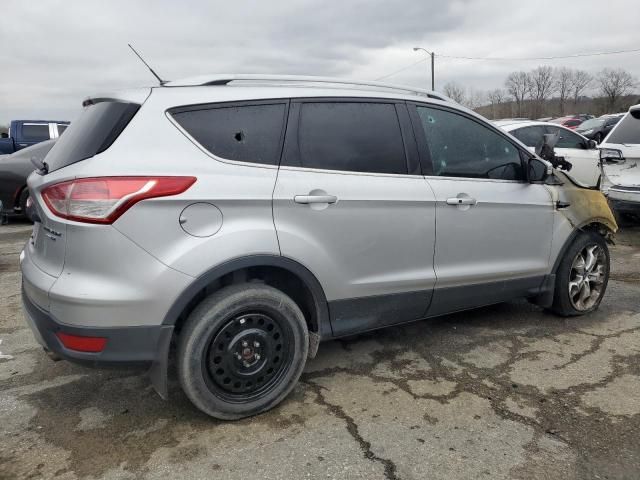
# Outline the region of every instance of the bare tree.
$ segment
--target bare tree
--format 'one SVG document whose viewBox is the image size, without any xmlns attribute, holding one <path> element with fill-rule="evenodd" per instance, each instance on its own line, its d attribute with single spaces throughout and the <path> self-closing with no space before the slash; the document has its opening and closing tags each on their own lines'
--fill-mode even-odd
<svg viewBox="0 0 640 480">
<path fill-rule="evenodd" d="M 471 109 L 475 109 L 483 105 L 485 101 L 486 95 L 485 93 L 479 90 L 476 90 L 472 88 L 469 88 L 465 96 L 463 103 L 465 106 Z"/>
<path fill-rule="evenodd" d="M 460 104 L 465 104 L 465 94 L 464 89 L 460 85 L 455 82 L 448 82 L 443 88 L 443 93 L 447 96 L 455 101 Z"/>
<path fill-rule="evenodd" d="M 585 90 L 590 84 L 593 80 L 593 78 L 588 72 L 581 70 L 574 70 L 572 74 L 570 88 L 573 98 L 574 107 L 578 102 L 579 98 Z"/>
<path fill-rule="evenodd" d="M 499 117 L 500 115 L 502 104 L 506 101 L 507 97 L 507 93 L 502 89 L 494 89 L 487 94 L 487 97 L 491 106 L 491 117 L 494 119 Z"/>
<path fill-rule="evenodd" d="M 555 89 L 558 93 L 559 99 L 560 116 L 564 116 L 565 112 L 565 107 L 566 101 L 571 92 L 572 82 L 574 75 L 574 71 L 565 67 L 555 69 L 554 75 L 555 79 Z"/>
<path fill-rule="evenodd" d="M 623 69 L 610 69 L 606 68 L 598 73 L 597 78 L 601 94 L 607 99 L 608 108 L 612 111 L 614 111 L 619 98 L 630 93 L 632 88 L 637 84 L 636 80 L 630 73 Z"/>
<path fill-rule="evenodd" d="M 522 107 L 525 99 L 529 91 L 529 82 L 527 73 L 523 71 L 519 71 L 517 72 L 512 72 L 507 78 L 505 82 L 505 86 L 508 92 L 513 98 L 517 107 L 517 116 L 522 117 Z"/>
<path fill-rule="evenodd" d="M 541 66 L 528 73 L 529 93 L 530 97 L 533 101 L 533 110 L 532 115 L 534 118 L 538 116 L 542 110 L 545 100 L 553 93 L 555 88 L 554 73 L 552 68 L 548 66 Z"/>
</svg>

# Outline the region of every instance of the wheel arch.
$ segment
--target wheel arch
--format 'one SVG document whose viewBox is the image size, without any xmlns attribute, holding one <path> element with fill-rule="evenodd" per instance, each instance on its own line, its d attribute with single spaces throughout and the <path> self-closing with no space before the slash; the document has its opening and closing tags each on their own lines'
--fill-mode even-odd
<svg viewBox="0 0 640 480">
<path fill-rule="evenodd" d="M 604 237 L 607 242 L 611 242 L 611 238 L 617 229 L 617 225 L 612 225 L 608 219 L 599 219 L 595 218 L 586 221 L 573 230 L 569 236 L 565 241 L 556 258 L 553 266 L 552 273 L 553 275 L 557 272 L 559 265 L 570 246 L 582 232 L 594 232 Z"/>
<path fill-rule="evenodd" d="M 200 276 L 180 293 L 168 311 L 162 323 L 178 329 L 186 317 L 205 296 L 227 285 L 245 282 L 261 282 L 274 286 L 290 296 L 300 307 L 305 315 L 309 331 L 318 334 L 322 339 L 331 336 L 331 330 L 327 300 L 321 285 L 313 273 L 300 263 L 286 257 L 271 255 L 251 255 L 226 262 L 209 270 Z"/>
</svg>

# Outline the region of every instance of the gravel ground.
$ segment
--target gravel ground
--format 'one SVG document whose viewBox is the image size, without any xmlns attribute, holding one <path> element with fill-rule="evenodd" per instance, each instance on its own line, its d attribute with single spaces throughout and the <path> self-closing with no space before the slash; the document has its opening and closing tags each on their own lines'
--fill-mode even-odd
<svg viewBox="0 0 640 480">
<path fill-rule="evenodd" d="M 256 418 L 230 423 L 211 420 L 192 407 L 171 375 L 170 402 L 160 400 L 143 373 L 129 370 L 91 370 L 65 362 L 52 362 L 36 344 L 21 315 L 18 255 L 31 230 L 27 224 L 0 226 L 0 478 L 147 478 L 300 479 L 304 478 L 375 479 L 506 479 L 638 479 L 640 470 L 640 227 L 621 230 L 612 251 L 612 279 L 600 310 L 584 318 L 564 319 L 550 315 L 522 300 L 322 344 L 317 358 L 309 363 L 299 385 L 281 406 Z"/>
</svg>

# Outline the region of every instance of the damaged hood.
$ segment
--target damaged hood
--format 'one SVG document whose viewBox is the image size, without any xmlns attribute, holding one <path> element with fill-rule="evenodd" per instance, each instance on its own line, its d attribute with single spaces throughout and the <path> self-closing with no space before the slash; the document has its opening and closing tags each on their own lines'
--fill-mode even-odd
<svg viewBox="0 0 640 480">
<path fill-rule="evenodd" d="M 574 228 L 581 228 L 591 223 L 599 223 L 606 226 L 614 234 L 618 228 L 615 218 L 610 208 L 606 198 L 601 191 L 594 189 L 583 188 L 574 183 L 565 173 L 555 170 L 554 174 L 562 183 L 562 185 L 547 185 L 552 195 L 554 203 L 558 206 L 557 211 L 565 216 Z"/>
</svg>

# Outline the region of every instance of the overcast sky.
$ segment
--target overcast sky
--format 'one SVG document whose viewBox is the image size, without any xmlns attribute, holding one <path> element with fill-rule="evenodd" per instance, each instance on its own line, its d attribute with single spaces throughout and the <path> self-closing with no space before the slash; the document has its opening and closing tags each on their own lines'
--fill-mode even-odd
<svg viewBox="0 0 640 480">
<path fill-rule="evenodd" d="M 162 77 L 172 79 L 208 73 L 273 73 L 335 76 L 358 79 L 378 79 L 424 58 L 424 52 L 413 52 L 411 47 L 420 46 L 444 55 L 495 57 L 528 57 L 551 56 L 640 48 L 640 7 L 637 0 L 533 0 L 529 1 L 485 0 L 365 0 L 245 1 L 185 0 L 0 0 L 0 125 L 19 118 L 73 119 L 79 112 L 83 97 L 106 90 L 153 84 L 153 78 L 125 46 L 131 41 Z M 640 53 L 548 61 L 471 61 L 436 58 L 436 90 L 450 80 L 482 91 L 500 87 L 509 71 L 533 68 L 541 64 L 579 68 L 595 73 L 605 67 L 623 67 L 640 79 Z M 384 80 L 429 88 L 429 72 L 426 60 Z"/>
</svg>

